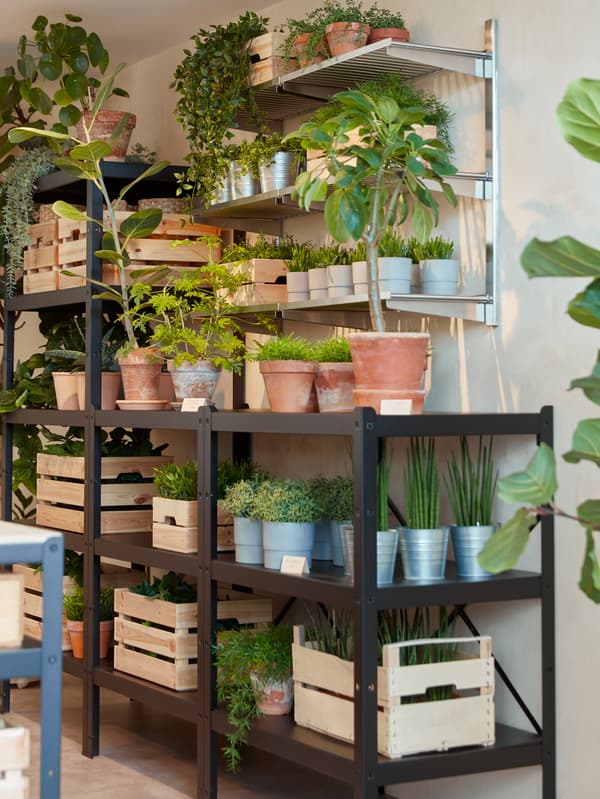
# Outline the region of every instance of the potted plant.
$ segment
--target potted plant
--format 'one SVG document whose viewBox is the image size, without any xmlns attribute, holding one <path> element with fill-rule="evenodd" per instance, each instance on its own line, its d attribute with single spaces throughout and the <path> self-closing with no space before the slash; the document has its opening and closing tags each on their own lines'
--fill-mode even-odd
<svg viewBox="0 0 600 799">
<path fill-rule="evenodd" d="M 63 607 L 65 615 L 74 659 L 84 659 L 84 592 L 82 586 L 77 585 L 63 596 Z M 99 658 L 103 659 L 107 657 L 109 646 L 113 639 L 114 616 L 113 601 L 113 589 L 109 587 L 102 587 L 99 594 L 99 617 L 100 625 Z"/>
<path fill-rule="evenodd" d="M 287 19 L 286 26 L 288 33 L 284 45 L 284 54 L 286 59 L 297 58 L 299 67 L 304 68 L 320 62 L 330 57 L 325 34 L 324 9 L 319 7 L 307 13 L 304 17 L 297 19 Z"/>
<path fill-rule="evenodd" d="M 262 565 L 264 561 L 262 537 L 262 522 L 257 516 L 255 505 L 256 496 L 261 483 L 266 476 L 260 480 L 256 477 L 239 481 L 230 485 L 226 489 L 224 498 L 220 502 L 223 509 L 233 517 L 235 550 L 235 560 L 240 563 Z"/>
<path fill-rule="evenodd" d="M 256 155 L 251 142 L 244 140 L 238 144 L 230 146 L 229 180 L 230 200 L 237 200 L 260 193 L 258 166 Z"/>
<path fill-rule="evenodd" d="M 321 123 L 306 122 L 291 136 L 300 138 L 305 149 L 315 147 L 325 151 L 325 165 L 321 171 L 304 172 L 298 178 L 295 185 L 301 207 L 308 210 L 314 201 L 325 200 L 325 223 L 334 239 L 343 242 L 351 238 L 365 241 L 368 267 L 368 294 L 372 333 L 358 333 L 350 336 L 357 389 L 373 389 L 394 396 L 394 392 L 421 389 L 429 342 L 428 334 L 386 333 L 378 277 L 378 249 L 382 237 L 388 228 L 411 217 L 416 237 L 421 241 L 426 240 L 438 218 L 438 203 L 424 181 L 436 182 L 450 203 L 456 204 L 454 192 L 444 177 L 455 174 L 456 170 L 449 160 L 447 147 L 440 140 L 425 140 L 412 131 L 412 125 L 424 122 L 424 111 L 401 109 L 393 97 L 377 98 L 358 91 L 348 91 L 334 95 L 342 110 L 340 114 Z M 378 392 L 376 400 L 363 393 L 354 400 L 377 406 L 382 394 Z M 360 129 L 360 142 L 349 144 L 347 132 Z M 334 178 L 333 188 L 328 185 L 328 175 Z"/>
<path fill-rule="evenodd" d="M 329 50 L 332 56 L 339 56 L 361 47 L 366 44 L 370 31 L 370 27 L 366 19 L 366 15 L 363 9 L 361 0 L 325 0 L 323 5 L 325 29 L 325 34 Z"/>
<path fill-rule="evenodd" d="M 435 295 L 452 295 L 456 293 L 459 273 L 459 260 L 452 257 L 454 252 L 454 242 L 441 236 L 436 236 L 423 243 L 416 242 L 414 249 L 414 256 L 420 265 L 421 286 L 423 293 Z"/>
<path fill-rule="evenodd" d="M 314 543 L 314 524 L 320 516 L 321 510 L 315 500 L 310 482 L 298 480 L 265 480 L 259 487 L 255 500 L 255 515 L 263 521 L 264 567 L 270 569 L 279 570 L 284 555 L 302 556 L 306 557 L 309 568 L 312 562 L 312 551 Z"/>
<path fill-rule="evenodd" d="M 232 129 L 239 127 L 238 115 L 241 111 L 249 117 L 252 129 L 263 130 L 265 125 L 255 101 L 255 90 L 249 83 L 249 50 L 252 39 L 267 32 L 267 20 L 248 10 L 236 20 L 224 25 L 214 25 L 207 29 L 201 29 L 192 37 L 193 47 L 184 51 L 184 57 L 176 69 L 170 87 L 179 94 L 175 116 L 185 132 L 189 145 L 188 166 L 186 172 L 180 175 L 180 191 L 194 197 L 199 196 L 207 206 L 226 176 L 231 158 L 227 148 L 233 136 Z"/>
<path fill-rule="evenodd" d="M 270 625 L 261 629 L 250 629 L 230 630 L 219 633 L 214 650 L 217 673 L 217 700 L 227 706 L 229 722 L 233 729 L 227 736 L 227 746 L 223 749 L 228 767 L 232 772 L 239 769 L 241 758 L 240 747 L 246 742 L 254 720 L 261 715 L 282 715 L 290 712 L 293 698 L 293 688 L 291 660 L 292 631 L 288 625 Z"/>
<path fill-rule="evenodd" d="M 271 410 L 275 412 L 290 412 L 303 413 L 317 411 L 314 384 L 314 376 L 317 370 L 317 365 L 312 359 L 310 342 L 291 333 L 284 336 L 271 338 L 259 346 L 255 358 L 259 363 L 259 368 L 265 382 L 265 387 Z"/>
<path fill-rule="evenodd" d="M 256 166 L 260 182 L 260 191 L 267 192 L 286 188 L 294 183 L 300 165 L 305 157 L 305 153 L 297 140 L 286 140 L 278 133 L 259 135 L 247 145 Z"/>
<path fill-rule="evenodd" d="M 354 373 L 349 343 L 347 337 L 333 337 L 327 339 L 323 339 L 312 344 L 312 358 L 317 364 L 317 370 L 315 376 L 315 386 L 319 412 L 350 412 L 353 408 Z"/>
<path fill-rule="evenodd" d="M 344 548 L 343 529 L 346 524 L 352 527 L 353 511 L 353 478 L 340 475 L 328 481 L 325 499 L 325 517 L 330 521 L 332 550 L 332 561 L 334 566 L 344 566 Z"/>
<path fill-rule="evenodd" d="M 234 549 L 235 542 L 234 519 L 232 515 L 224 506 L 224 500 L 229 487 L 241 481 L 262 481 L 268 476 L 261 467 L 249 459 L 234 459 L 228 458 L 219 462 L 217 469 L 217 547 L 218 551 L 230 551 Z"/>
<path fill-rule="evenodd" d="M 308 279 L 308 274 L 309 270 L 317 265 L 317 258 L 316 251 L 310 242 L 294 245 L 290 256 L 286 263 L 288 271 L 287 278 L 287 298 L 289 302 L 307 301 L 310 297 Z"/>
<path fill-rule="evenodd" d="M 413 265 L 412 259 L 406 239 L 400 235 L 392 228 L 388 228 L 382 236 L 379 245 L 378 265 L 379 283 L 380 291 L 386 291 L 392 294 L 406 294 L 410 293 Z"/>
<path fill-rule="evenodd" d="M 406 527 L 400 528 L 399 544 L 405 580 L 442 580 L 445 575 L 446 559 L 449 531 L 449 527 L 440 527 L 440 494 L 438 473 L 435 461 L 435 439 L 411 438 L 407 455 L 407 462 L 404 473 L 404 491 Z"/>
<path fill-rule="evenodd" d="M 380 8 L 377 3 L 374 3 L 365 10 L 365 19 L 370 28 L 370 30 L 367 42 L 369 44 L 389 38 L 397 42 L 409 42 L 409 32 L 405 27 L 404 19 L 401 13 L 384 8 Z"/>
<path fill-rule="evenodd" d="M 198 552 L 198 465 L 194 460 L 181 465 L 173 463 L 164 464 L 153 469 L 153 482 L 158 491 L 158 496 L 152 497 L 152 546 L 179 552 Z"/>
<path fill-rule="evenodd" d="M 487 446 L 483 445 L 483 438 L 479 438 L 476 460 L 471 455 L 467 439 L 461 436 L 459 461 L 453 451 L 444 479 L 454 518 L 454 524 L 450 528 L 457 567 L 458 577 L 482 577 L 490 574 L 478 564 L 477 556 L 499 525 L 492 522 L 493 505 L 498 477 L 492 454 L 493 443 L 491 437 Z"/>
<path fill-rule="evenodd" d="M 351 261 L 352 273 L 353 291 L 354 295 L 367 294 L 368 289 L 367 274 L 366 247 L 366 243 L 362 240 L 356 242 L 356 246 L 351 251 Z"/>
</svg>

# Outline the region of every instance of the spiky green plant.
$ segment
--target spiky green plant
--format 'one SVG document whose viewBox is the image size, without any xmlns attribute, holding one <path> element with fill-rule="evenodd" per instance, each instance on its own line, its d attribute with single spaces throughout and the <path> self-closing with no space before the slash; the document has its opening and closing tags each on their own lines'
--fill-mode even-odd
<svg viewBox="0 0 600 799">
<path fill-rule="evenodd" d="M 198 495 L 197 478 L 198 470 L 198 466 L 195 461 L 191 461 L 181 466 L 173 463 L 167 464 L 154 468 L 153 481 L 157 488 L 160 496 L 166 498 L 191 501 L 197 499 Z"/>
<path fill-rule="evenodd" d="M 312 360 L 322 363 L 352 362 L 351 353 L 349 343 L 347 337 L 331 337 L 333 338 L 323 339 L 312 343 Z"/>
<path fill-rule="evenodd" d="M 255 357 L 257 361 L 270 360 L 312 360 L 311 345 L 308 340 L 295 336 L 295 334 L 291 333 L 287 335 L 272 338 L 260 345 Z"/>
<path fill-rule="evenodd" d="M 491 525 L 493 504 L 498 477 L 492 454 L 493 441 L 491 437 L 486 447 L 481 436 L 479 440 L 476 460 L 472 459 L 467 437 L 461 437 L 459 459 L 453 451 L 444 479 L 455 521 L 458 526 Z"/>
<path fill-rule="evenodd" d="M 392 227 L 389 227 L 382 236 L 379 244 L 379 248 L 378 252 L 380 257 L 410 257 L 410 253 L 407 240 L 403 236 L 396 233 Z"/>
<path fill-rule="evenodd" d="M 412 246 L 412 250 L 415 260 L 420 261 L 430 259 L 451 259 L 454 252 L 454 242 L 441 236 L 437 236 L 427 240 L 423 244 L 416 241 Z"/>
<path fill-rule="evenodd" d="M 377 468 L 377 529 L 383 531 L 388 530 L 389 526 L 388 520 L 389 516 L 388 509 L 388 503 L 389 485 L 391 469 L 391 454 L 387 454 L 387 443 L 384 438 Z"/>
<path fill-rule="evenodd" d="M 431 437 L 427 440 L 420 438 L 411 438 L 407 453 L 408 459 L 404 474 L 405 515 L 408 528 L 415 529 L 431 529 L 439 527 L 440 509 L 440 489 L 438 472 L 435 461 L 435 439 Z"/>
</svg>

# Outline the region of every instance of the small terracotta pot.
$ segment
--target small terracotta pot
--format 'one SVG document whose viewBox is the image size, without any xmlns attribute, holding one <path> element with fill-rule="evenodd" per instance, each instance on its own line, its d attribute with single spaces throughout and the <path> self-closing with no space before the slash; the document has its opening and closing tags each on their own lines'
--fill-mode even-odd
<svg viewBox="0 0 600 799">
<path fill-rule="evenodd" d="M 358 22 L 337 22 L 326 25 L 325 32 L 328 46 L 332 56 L 339 56 L 352 51 L 365 45 L 371 28 L 367 24 Z"/>
<path fill-rule="evenodd" d="M 106 371 L 101 372 L 101 404 L 100 406 L 102 410 L 114 410 L 116 407 L 116 401 L 119 395 L 121 384 L 121 376 L 120 372 Z M 86 406 L 85 399 L 85 372 L 77 372 L 77 389 L 79 408 L 83 410 Z"/>
<path fill-rule="evenodd" d="M 319 410 L 321 412 L 349 412 L 353 410 L 354 404 L 352 397 L 352 392 L 354 388 L 354 371 L 352 363 L 345 363 L 319 363 L 315 379 L 315 385 Z"/>
<path fill-rule="evenodd" d="M 157 400 L 159 396 L 160 377 L 162 365 L 158 352 L 155 348 L 138 348 L 128 352 L 126 356 L 118 358 L 123 384 L 124 396 L 126 400 Z"/>
<path fill-rule="evenodd" d="M 273 361 L 260 361 L 259 368 L 265 383 L 265 387 L 271 410 L 275 412 L 287 412 L 304 413 L 316 411 L 316 397 L 314 391 L 314 376 L 317 369 L 317 364 L 309 361 L 285 360 L 275 360 Z"/>
<path fill-rule="evenodd" d="M 259 678 L 254 672 L 250 672 L 250 676 L 255 697 L 256 705 L 258 710 L 265 715 L 284 715 L 290 713 L 293 702 L 293 680 L 291 675 L 284 680 L 264 679 Z"/>
<path fill-rule="evenodd" d="M 77 392 L 77 372 L 62 372 L 54 371 L 52 374 L 57 403 L 58 410 L 79 410 L 79 404 Z"/>
<path fill-rule="evenodd" d="M 99 659 L 103 660 L 108 656 L 108 652 L 114 640 L 114 621 L 112 620 L 100 621 L 99 624 Z"/>
<path fill-rule="evenodd" d="M 422 390 L 412 390 L 372 389 L 356 389 L 352 391 L 353 402 L 355 406 L 361 406 L 372 407 L 377 413 L 381 413 L 381 400 L 412 400 L 411 414 L 422 414 L 426 391 Z"/>
<path fill-rule="evenodd" d="M 72 653 L 73 657 L 77 659 L 83 659 L 84 653 L 84 634 L 83 621 L 73 621 L 67 619 L 66 625 L 68 630 L 71 643 Z"/>
<path fill-rule="evenodd" d="M 127 112 L 103 109 L 98 112 L 90 134 L 92 139 L 99 139 L 108 142 L 112 148 L 112 153 L 103 160 L 120 161 L 124 160 L 132 133 L 136 123 L 136 118 L 134 114 L 130 114 L 119 135 L 115 140 L 111 141 L 113 133 Z M 78 138 L 85 140 L 85 134 L 81 120 L 76 127 Z M 91 112 L 87 111 L 82 114 L 87 126 L 91 121 Z"/>
<path fill-rule="evenodd" d="M 354 367 L 356 388 L 404 390 L 421 390 L 426 366 L 427 351 L 430 343 L 430 335 L 425 333 L 372 333 L 355 333 L 348 336 Z"/>
<path fill-rule="evenodd" d="M 399 42 L 409 42 L 409 30 L 402 28 L 379 28 L 377 29 L 371 29 L 367 42 L 369 44 L 380 41 L 384 39 L 390 38 L 394 41 Z"/>
<path fill-rule="evenodd" d="M 299 67 L 304 68 L 325 60 L 329 57 L 329 52 L 327 47 L 327 43 L 325 39 L 315 48 L 315 52 L 310 57 L 306 55 L 305 50 L 307 44 L 312 34 L 310 33 L 296 35 L 291 51 L 291 55 L 297 58 Z"/>
</svg>

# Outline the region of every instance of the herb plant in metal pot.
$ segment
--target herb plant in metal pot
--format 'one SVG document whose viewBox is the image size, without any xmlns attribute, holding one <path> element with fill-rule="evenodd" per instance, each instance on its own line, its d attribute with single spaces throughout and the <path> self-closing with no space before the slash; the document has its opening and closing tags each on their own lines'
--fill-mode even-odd
<svg viewBox="0 0 600 799">
<path fill-rule="evenodd" d="M 314 378 L 318 365 L 313 361 L 310 342 L 291 333 L 284 336 L 272 338 L 260 345 L 255 357 L 259 362 L 259 367 L 265 383 L 265 388 L 271 410 L 275 412 L 289 412 L 304 413 L 318 411 L 314 383 Z"/>
<path fill-rule="evenodd" d="M 483 438 L 479 438 L 476 461 L 471 455 L 467 438 L 461 437 L 459 459 L 453 452 L 444 479 L 455 521 L 450 529 L 459 577 L 483 577 L 489 574 L 479 563 L 477 559 L 479 553 L 499 525 L 492 522 L 493 505 L 498 477 L 492 455 L 493 443 L 491 437 L 487 446 L 483 444 Z"/>
<path fill-rule="evenodd" d="M 322 150 L 325 154 L 322 169 L 301 173 L 295 184 L 300 206 L 308 211 L 314 201 L 325 201 L 325 222 L 330 233 L 337 241 L 344 242 L 351 238 L 365 242 L 368 268 L 368 294 L 372 333 L 360 333 L 349 336 L 357 388 L 389 391 L 421 389 L 430 341 L 426 333 L 386 333 L 378 277 L 378 250 L 381 239 L 387 229 L 410 218 L 417 238 L 426 241 L 438 218 L 438 203 L 428 185 L 433 180 L 452 205 L 457 204 L 454 192 L 444 178 L 457 173 L 448 156 L 448 147 L 438 139 L 424 139 L 413 131 L 413 125 L 423 123 L 425 111 L 403 108 L 389 95 L 375 98 L 363 92 L 347 91 L 333 96 L 341 109 L 339 114 L 320 123 L 308 121 L 290 136 L 300 139 L 304 147 Z M 354 403 L 378 404 L 363 393 Z M 360 139 L 351 144 L 347 133 L 359 129 Z"/>
<path fill-rule="evenodd" d="M 399 529 L 399 545 L 405 580 L 444 580 L 449 533 L 449 527 L 440 527 L 440 491 L 438 471 L 435 461 L 435 439 L 411 438 L 407 455 L 407 462 L 404 473 L 404 493 L 406 526 Z"/>
<path fill-rule="evenodd" d="M 330 520 L 332 548 L 332 560 L 334 566 L 345 566 L 344 543 L 344 527 L 348 525 L 352 528 L 353 510 L 353 482 L 352 477 L 340 475 L 328 481 L 325 508 L 326 517 Z"/>
</svg>

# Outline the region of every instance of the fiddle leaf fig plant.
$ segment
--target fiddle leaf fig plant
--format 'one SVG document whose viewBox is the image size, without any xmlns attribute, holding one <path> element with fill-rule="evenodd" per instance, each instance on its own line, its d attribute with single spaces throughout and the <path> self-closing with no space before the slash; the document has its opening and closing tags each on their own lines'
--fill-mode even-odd
<svg viewBox="0 0 600 799">
<path fill-rule="evenodd" d="M 543 442 L 525 469 L 498 481 L 498 494 L 503 500 L 521 505 L 513 517 L 492 536 L 479 555 L 479 563 L 489 572 L 500 572 L 512 567 L 521 556 L 528 542 L 531 531 L 539 518 L 548 514 L 570 519 L 578 523 L 585 531 L 585 547 L 579 587 L 593 602 L 600 603 L 600 567 L 596 538 L 600 525 L 600 499 L 588 499 L 581 503 L 574 512 L 563 510 L 554 502 L 553 496 L 558 486 L 555 452 Z M 596 329 L 600 328 L 600 251 L 570 236 L 564 236 L 552 241 L 542 241 L 536 238 L 529 242 L 522 253 L 521 264 L 529 277 L 588 277 L 592 281 L 569 302 L 567 312 L 575 322 Z M 565 139 L 584 157 L 600 163 L 600 80 L 580 79 L 570 84 L 557 110 L 558 123 Z M 600 418 L 589 418 L 580 420 L 573 434 L 572 447 L 562 458 L 568 463 L 588 461 L 600 467 Z M 592 403 L 600 404 L 600 359 L 597 359 L 589 376 L 572 380 L 569 389 L 580 388 Z"/>
<path fill-rule="evenodd" d="M 454 191 L 444 178 L 455 175 L 456 169 L 450 161 L 447 146 L 438 139 L 424 139 L 413 130 L 413 124 L 423 124 L 425 116 L 423 109 L 403 108 L 390 96 L 374 97 L 364 92 L 354 90 L 337 93 L 333 99 L 342 108 L 338 114 L 321 122 L 309 121 L 288 136 L 300 139 L 304 149 L 317 149 L 324 153 L 323 166 L 299 174 L 295 186 L 300 207 L 308 211 L 314 201 L 325 201 L 324 216 L 329 233 L 340 243 L 351 239 L 365 242 L 367 255 L 369 307 L 373 331 L 385 332 L 378 278 L 378 249 L 382 236 L 388 228 L 410 218 L 417 238 L 425 242 L 438 220 L 438 202 L 426 182 L 436 182 L 449 204 L 456 205 Z M 357 129 L 359 142 L 355 144 L 348 134 Z"/>
</svg>

